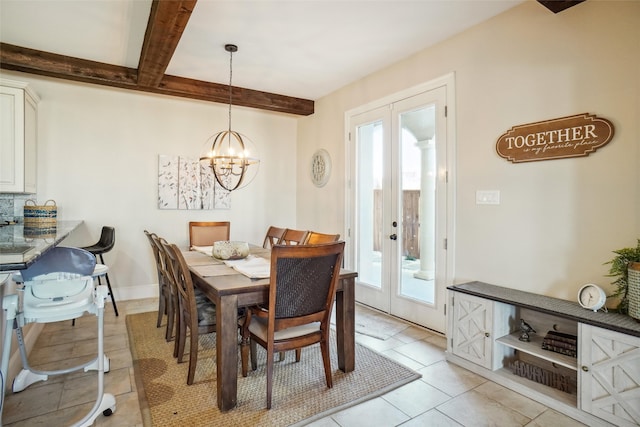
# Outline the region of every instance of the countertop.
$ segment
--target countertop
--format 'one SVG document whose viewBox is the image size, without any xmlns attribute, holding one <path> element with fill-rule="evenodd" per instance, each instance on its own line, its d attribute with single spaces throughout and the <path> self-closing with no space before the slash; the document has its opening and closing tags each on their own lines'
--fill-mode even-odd
<svg viewBox="0 0 640 427">
<path fill-rule="evenodd" d="M 447 289 L 496 301 L 542 312 L 579 322 L 631 335 L 640 337 L 640 322 L 627 315 L 601 311 L 595 312 L 582 308 L 577 302 L 560 299 L 485 283 L 476 281 L 462 284 L 449 286 Z"/>
<path fill-rule="evenodd" d="M 84 221 L 57 221 L 56 226 L 38 227 L 26 227 L 22 224 L 7 225 L 0 228 L 0 271 L 19 270 L 25 269 L 34 262 L 45 252 L 56 245 L 65 238 Z"/>
</svg>

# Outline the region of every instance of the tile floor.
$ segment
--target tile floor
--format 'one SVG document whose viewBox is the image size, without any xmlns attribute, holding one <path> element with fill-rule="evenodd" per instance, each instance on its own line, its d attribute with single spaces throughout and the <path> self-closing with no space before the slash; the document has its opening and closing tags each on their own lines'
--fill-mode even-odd
<svg viewBox="0 0 640 427">
<path fill-rule="evenodd" d="M 396 360 L 421 373 L 422 378 L 380 397 L 334 414 L 311 424 L 314 427 L 456 426 L 581 426 L 582 424 L 525 397 L 444 360 L 445 338 L 415 326 L 409 327 L 385 341 L 359 334 L 357 341 Z M 36 383 L 20 393 L 7 393 L 2 425 L 9 427 L 69 425 L 69 420 L 79 419 L 90 410 L 95 400 L 95 372 L 52 377 L 45 383 Z M 117 412 L 109 417 L 99 416 L 94 425 L 125 427 L 142 425 L 125 323 L 126 314 L 157 309 L 157 299 L 118 302 L 120 317 L 115 317 L 109 305 L 105 317 L 105 351 L 111 360 L 111 370 L 105 377 L 105 389 L 116 396 Z M 68 322 L 48 324 L 38 340 L 30 358 L 31 365 L 47 369 L 48 364 L 55 362 L 73 366 L 96 352 L 95 316 L 78 320 L 73 330 Z M 368 308 L 357 306 L 356 314 Z"/>
</svg>

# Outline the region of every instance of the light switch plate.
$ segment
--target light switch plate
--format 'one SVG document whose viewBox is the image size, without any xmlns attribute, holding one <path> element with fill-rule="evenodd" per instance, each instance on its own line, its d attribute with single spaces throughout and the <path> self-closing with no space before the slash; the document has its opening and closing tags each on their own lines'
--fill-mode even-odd
<svg viewBox="0 0 640 427">
<path fill-rule="evenodd" d="M 476 190 L 476 205 L 500 205 L 500 190 Z"/>
</svg>

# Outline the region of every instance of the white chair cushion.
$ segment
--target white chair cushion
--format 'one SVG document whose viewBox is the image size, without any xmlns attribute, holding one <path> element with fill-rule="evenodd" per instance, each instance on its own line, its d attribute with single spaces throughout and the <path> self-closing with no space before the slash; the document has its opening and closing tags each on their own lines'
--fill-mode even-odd
<svg viewBox="0 0 640 427">
<path fill-rule="evenodd" d="M 314 322 L 308 324 L 289 328 L 275 332 L 274 337 L 275 341 L 298 337 L 320 331 L 320 322 Z M 267 320 L 262 318 L 252 317 L 249 327 L 250 332 L 264 340 L 267 340 Z"/>
</svg>

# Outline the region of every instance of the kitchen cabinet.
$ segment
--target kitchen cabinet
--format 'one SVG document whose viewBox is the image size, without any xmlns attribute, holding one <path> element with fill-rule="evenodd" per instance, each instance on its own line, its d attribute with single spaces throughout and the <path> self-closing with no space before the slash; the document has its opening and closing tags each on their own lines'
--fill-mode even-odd
<svg viewBox="0 0 640 427">
<path fill-rule="evenodd" d="M 583 309 L 577 303 L 478 282 L 472 282 L 448 287 L 448 319 L 447 360 L 539 402 L 590 426 L 640 426 L 640 323 L 628 316 L 614 313 L 596 312 Z M 541 345 L 546 334 L 552 332 L 574 337 L 577 342 L 571 355 L 543 349 Z M 529 341 L 522 340 L 521 318 L 536 331 L 529 333 Z"/>
<path fill-rule="evenodd" d="M 37 111 L 39 99 L 26 83 L 0 78 L 0 193 L 36 193 L 36 176 L 37 160 L 36 156 L 37 144 Z"/>
</svg>

